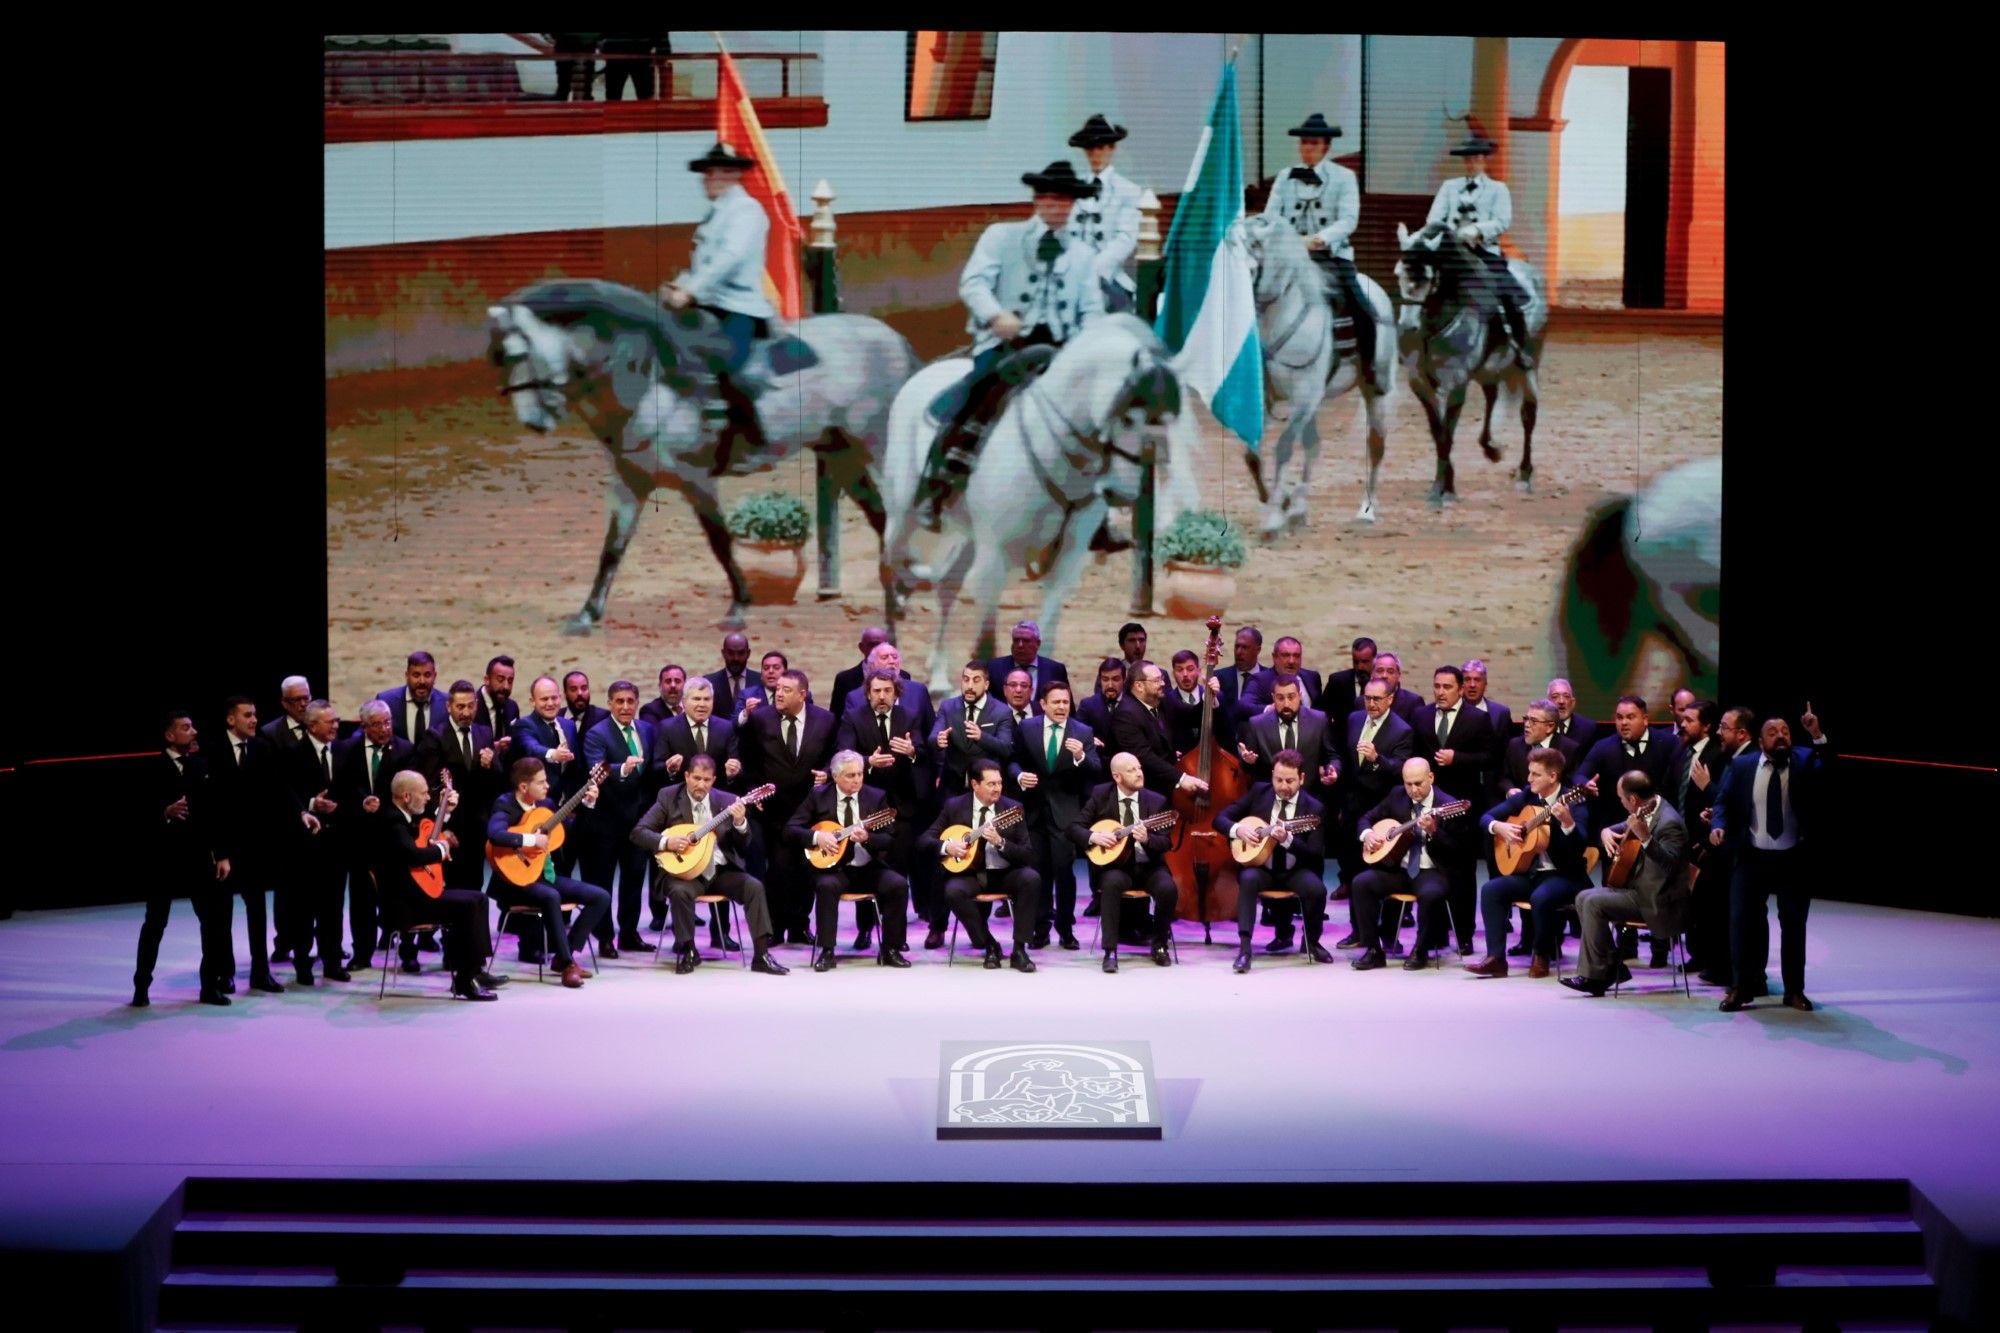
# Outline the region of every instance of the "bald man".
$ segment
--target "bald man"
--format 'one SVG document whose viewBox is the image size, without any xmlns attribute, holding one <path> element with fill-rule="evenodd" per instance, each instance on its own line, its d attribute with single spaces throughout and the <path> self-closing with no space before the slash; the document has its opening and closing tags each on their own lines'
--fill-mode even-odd
<svg viewBox="0 0 2000 1333">
<path fill-rule="evenodd" d="M 1152 905 L 1151 959 L 1156 966 L 1170 966 L 1169 940 L 1179 892 L 1165 858 L 1171 839 L 1171 825 L 1132 833 L 1131 827 L 1169 810 L 1168 798 L 1145 787 L 1143 768 L 1135 755 L 1119 751 L 1110 761 L 1111 782 L 1096 786 L 1069 828 L 1069 836 L 1081 852 L 1125 842 L 1116 859 L 1106 865 L 1090 864 L 1091 883 L 1099 898 L 1104 972 L 1117 973 L 1122 894 L 1136 888 L 1150 896 Z M 1114 820 L 1120 831 L 1093 830 L 1093 824 Z"/>
<path fill-rule="evenodd" d="M 1424 758 L 1410 758 L 1402 767 L 1402 784 L 1363 816 L 1360 822 L 1363 855 L 1376 851 L 1383 841 L 1371 827 L 1387 819 L 1399 824 L 1417 820 L 1403 853 L 1363 871 L 1354 881 L 1349 906 L 1355 941 L 1362 951 L 1350 964 L 1356 970 L 1370 970 L 1386 966 L 1384 939 L 1394 942 L 1399 934 L 1401 907 L 1388 896 L 1393 893 L 1415 893 L 1417 900 L 1417 938 L 1403 965 L 1404 970 L 1419 970 L 1428 964 L 1430 947 L 1443 943 L 1439 911 L 1454 884 L 1473 875 L 1475 824 L 1470 817 L 1439 819 L 1436 812 L 1452 798 L 1436 789 L 1433 770 Z"/>
<path fill-rule="evenodd" d="M 385 926 L 400 930 L 417 921 L 440 922 L 444 925 L 444 962 L 452 977 L 451 995 L 470 1001 L 495 1000 L 494 988 L 506 982 L 483 969 L 492 950 L 485 893 L 473 888 L 445 888 L 435 900 L 424 895 L 410 872 L 451 859 L 452 848 L 439 840 L 417 845 L 418 822 L 432 799 L 428 780 L 420 771 L 398 771 L 390 781 L 391 800 L 378 845 L 377 877 Z M 447 793 L 446 814 L 460 802 L 460 792 Z"/>
</svg>

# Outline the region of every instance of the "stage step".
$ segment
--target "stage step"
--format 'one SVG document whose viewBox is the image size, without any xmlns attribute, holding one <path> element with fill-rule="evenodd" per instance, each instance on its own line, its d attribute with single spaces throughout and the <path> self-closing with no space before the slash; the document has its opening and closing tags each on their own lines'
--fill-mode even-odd
<svg viewBox="0 0 2000 1333">
<path fill-rule="evenodd" d="M 1581 1321 L 1615 1324 L 1927 1320 L 1936 1304 L 1906 1183 L 1892 1181 L 1398 1186 L 1101 1186 L 1084 1183 L 998 1189 L 990 1183 L 842 1186 L 830 1195 L 815 1185 L 574 1184 L 547 1210 L 547 1185 L 521 1182 L 190 1180 L 161 1297 L 161 1323 L 170 1327 L 445 1320 L 529 1327 L 587 1324 L 972 1328 L 1336 1326 Z M 1584 1198 L 1604 1205 L 1594 1216 L 1576 1212 Z"/>
</svg>

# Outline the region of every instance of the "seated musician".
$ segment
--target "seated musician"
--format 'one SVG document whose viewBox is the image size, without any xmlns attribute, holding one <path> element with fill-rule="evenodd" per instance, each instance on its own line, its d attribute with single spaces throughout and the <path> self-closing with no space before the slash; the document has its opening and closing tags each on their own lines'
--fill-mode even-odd
<svg viewBox="0 0 2000 1333">
<path fill-rule="evenodd" d="M 684 853 L 693 843 L 689 836 L 665 832 L 670 827 L 705 824 L 714 814 L 727 811 L 731 819 L 716 831 L 715 847 L 708 863 L 697 877 L 685 880 L 660 872 L 665 877 L 677 958 L 675 970 L 680 976 L 690 972 L 703 961 L 694 943 L 695 899 L 700 894 L 720 894 L 743 907 L 754 946 L 753 970 L 770 975 L 785 975 L 790 970 L 769 955 L 773 926 L 763 884 L 744 869 L 751 844 L 746 811 L 735 795 L 715 788 L 716 766 L 712 755 L 697 752 L 682 765 L 683 782 L 662 789 L 654 805 L 631 831 L 631 841 L 654 852 Z"/>
<path fill-rule="evenodd" d="M 507 981 L 483 970 L 492 950 L 485 895 L 476 889 L 446 888 L 436 900 L 428 898 L 412 877 L 411 870 L 450 860 L 451 847 L 441 840 L 418 846 L 418 821 L 430 799 L 428 782 L 420 772 L 408 770 L 397 772 L 391 781 L 391 809 L 380 825 L 381 835 L 376 843 L 382 907 L 391 921 L 440 920 L 444 927 L 444 961 L 452 976 L 451 995 L 474 1002 L 496 1000 L 494 989 Z M 438 821 L 445 820 L 460 798 L 456 790 L 449 793 Z"/>
<path fill-rule="evenodd" d="M 1523 811 L 1556 804 L 1548 826 L 1549 842 L 1529 867 L 1486 881 L 1478 895 L 1489 955 L 1479 962 L 1466 964 L 1466 970 L 1484 978 L 1507 976 L 1506 946 L 1512 903 L 1526 900 L 1532 907 L 1523 929 L 1533 931 L 1530 977 L 1546 977 L 1561 948 L 1562 911 L 1590 886 L 1584 859 L 1588 841 L 1587 817 L 1579 806 L 1557 803 L 1565 761 L 1560 751 L 1543 747 L 1529 754 L 1528 786 L 1479 817 L 1482 831 L 1517 845 L 1524 839 L 1520 827 L 1507 821 Z"/>
<path fill-rule="evenodd" d="M 1649 776 L 1634 768 L 1619 777 L 1616 791 L 1629 818 L 1602 831 L 1606 860 L 1614 865 L 1627 838 L 1635 840 L 1641 850 L 1624 888 L 1596 887 L 1579 894 L 1576 904 L 1582 933 L 1578 975 L 1560 979 L 1565 987 L 1602 997 L 1612 982 L 1630 980 L 1630 972 L 1615 950 L 1612 935 L 1613 924 L 1644 918 L 1656 942 L 1673 938 L 1682 929 L 1681 912 L 1688 897 L 1682 873 L 1689 846 L 1688 828 L 1681 815 L 1657 793 Z"/>
<path fill-rule="evenodd" d="M 1100 903 L 1105 973 L 1118 972 L 1119 918 L 1123 891 L 1136 887 L 1150 894 L 1153 911 L 1151 959 L 1159 967 L 1171 965 L 1168 940 L 1178 900 L 1178 889 L 1165 860 L 1171 839 L 1171 828 L 1160 828 L 1128 837 L 1118 859 L 1107 865 L 1090 864 L 1090 879 Z M 1079 849 L 1112 846 L 1120 836 L 1104 830 L 1092 831 L 1092 825 L 1108 819 L 1129 827 L 1168 810 L 1167 798 L 1144 787 L 1144 772 L 1135 756 L 1121 751 L 1110 760 L 1112 782 L 1096 786 L 1067 833 Z"/>
<path fill-rule="evenodd" d="M 1013 948 L 1010 964 L 1016 971 L 1036 972 L 1028 945 L 1037 920 L 1042 886 L 1033 843 L 1024 817 L 1001 830 L 994 822 L 1009 810 L 1021 810 L 1020 803 L 1004 796 L 1002 770 L 996 762 L 983 756 L 972 760 L 966 771 L 971 790 L 945 801 L 931 826 L 920 836 L 918 856 L 958 856 L 976 848 L 978 854 L 966 871 L 946 872 L 943 885 L 945 903 L 961 922 L 975 946 L 984 950 L 984 968 L 999 969 L 1002 965 L 1002 949 L 988 927 L 979 893 L 1006 893 L 1012 910 Z M 972 831 L 962 838 L 946 842 L 941 835 L 952 825 L 963 825 Z"/>
<path fill-rule="evenodd" d="M 834 969 L 840 895 L 847 892 L 872 892 L 881 917 L 882 937 L 876 960 L 879 966 L 906 968 L 910 965 L 899 949 L 906 946 L 908 880 L 889 863 L 888 852 L 893 840 L 886 832 L 876 838 L 864 827 L 851 835 L 843 863 L 826 870 L 809 864 L 806 873 L 815 899 L 816 955 L 812 970 L 822 973 Z M 883 790 L 863 785 L 864 760 L 852 749 L 837 752 L 829 762 L 829 781 L 814 788 L 789 819 L 785 836 L 801 857 L 808 847 L 829 850 L 838 843 L 833 833 L 813 828 L 814 823 L 832 821 L 844 829 L 856 826 L 890 805 Z"/>
<path fill-rule="evenodd" d="M 547 946 L 566 988 L 577 989 L 593 974 L 577 964 L 573 951 L 582 947 L 609 911 L 611 896 L 607 890 L 557 873 L 554 856 L 545 859 L 540 881 L 522 889 L 498 874 L 490 880 L 493 899 L 504 908 L 519 905 L 538 909 Z M 533 808 L 556 809 L 549 796 L 549 773 L 541 758 L 523 757 L 514 761 L 509 774 L 514 790 L 496 799 L 487 826 L 487 842 L 492 849 L 546 850 L 550 835 L 545 831 L 524 834 L 512 832 Z M 577 904 L 575 920 L 564 931 L 561 907 L 565 903 Z M 593 806 L 598 794 L 594 782 L 583 787 L 582 803 Z"/>
<path fill-rule="evenodd" d="M 1363 853 L 1373 853 L 1382 842 L 1371 826 L 1386 819 L 1401 824 L 1416 818 L 1407 853 L 1398 861 L 1371 866 L 1358 876 L 1352 887 L 1349 912 L 1363 952 L 1350 965 L 1356 970 L 1372 970 L 1386 965 L 1382 935 L 1394 938 L 1400 928 L 1401 906 L 1389 898 L 1390 893 L 1407 892 L 1417 894 L 1417 941 L 1402 966 L 1406 970 L 1419 970 L 1427 965 L 1429 942 L 1439 938 L 1437 912 L 1448 896 L 1453 878 L 1472 874 L 1475 830 L 1469 819 L 1438 821 L 1431 812 L 1450 798 L 1435 788 L 1433 772 L 1425 759 L 1412 757 L 1402 767 L 1402 785 L 1361 818 Z"/>
<path fill-rule="evenodd" d="M 1321 944 L 1327 894 L 1324 882 L 1325 848 L 1324 807 L 1303 789 L 1304 760 L 1297 750 L 1285 749 L 1273 756 L 1270 782 L 1258 784 L 1214 819 L 1214 832 L 1253 846 L 1271 837 L 1277 841 L 1265 866 L 1244 866 L 1238 870 L 1238 918 L 1240 945 L 1232 969 L 1239 974 L 1250 970 L 1252 937 L 1261 891 L 1286 890 L 1296 893 L 1304 909 L 1306 950 L 1315 963 L 1332 963 L 1332 956 Z M 1267 826 L 1316 815 L 1322 822 L 1308 831 L 1291 830 L 1271 835 Z M 1251 815 L 1264 821 L 1262 826 L 1239 827 L 1239 822 Z"/>
</svg>

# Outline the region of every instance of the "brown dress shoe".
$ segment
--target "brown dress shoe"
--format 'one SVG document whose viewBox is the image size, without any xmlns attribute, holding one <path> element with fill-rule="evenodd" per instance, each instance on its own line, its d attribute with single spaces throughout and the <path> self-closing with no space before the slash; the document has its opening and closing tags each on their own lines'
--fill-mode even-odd
<svg viewBox="0 0 2000 1333">
<path fill-rule="evenodd" d="M 1545 978 L 1550 975 L 1551 969 L 1549 961 L 1537 954 L 1532 956 L 1528 973 L 1529 977 L 1534 979 Z"/>
<path fill-rule="evenodd" d="M 1804 1012 L 1812 1012 L 1815 1007 L 1812 1001 L 1801 992 L 1795 992 L 1784 995 L 1782 1002 L 1785 1006 Z"/>
<path fill-rule="evenodd" d="M 1464 970 L 1476 976 L 1491 978 L 1503 978 L 1508 975 L 1509 966 L 1504 956 L 1490 956 L 1478 962 L 1464 964 Z"/>
<path fill-rule="evenodd" d="M 581 968 L 573 964 L 562 972 L 561 982 L 564 987 L 574 989 L 582 987 L 587 975 Z"/>
</svg>

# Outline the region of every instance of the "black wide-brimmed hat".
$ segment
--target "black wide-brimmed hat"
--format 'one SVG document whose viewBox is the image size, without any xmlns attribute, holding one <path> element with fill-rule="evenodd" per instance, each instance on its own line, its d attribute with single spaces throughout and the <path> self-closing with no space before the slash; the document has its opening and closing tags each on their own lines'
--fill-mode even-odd
<svg viewBox="0 0 2000 1333">
<path fill-rule="evenodd" d="M 697 173 L 712 168 L 723 168 L 748 169 L 755 165 L 755 160 L 738 154 L 732 146 L 725 142 L 718 142 L 704 156 L 689 161 L 689 169 Z"/>
<path fill-rule="evenodd" d="M 1124 126 L 1112 126 L 1103 114 L 1095 114 L 1088 119 L 1083 128 L 1071 136 L 1068 142 L 1072 146 L 1087 148 L 1114 144 L 1126 138 L 1128 131 Z"/>
<path fill-rule="evenodd" d="M 1474 134 L 1450 151 L 1452 156 L 1463 157 L 1491 155 L 1497 146 L 1491 141 L 1480 135 Z"/>
<path fill-rule="evenodd" d="M 1039 194 L 1061 195 L 1073 198 L 1094 197 L 1099 193 L 1099 182 L 1080 180 L 1068 161 L 1055 161 L 1041 172 L 1025 173 L 1021 179 Z"/>
<path fill-rule="evenodd" d="M 1287 132 L 1293 137 L 1315 137 L 1329 139 L 1342 137 L 1341 127 L 1330 125 L 1325 119 L 1322 113 L 1314 112 L 1300 125 L 1292 128 Z"/>
</svg>

